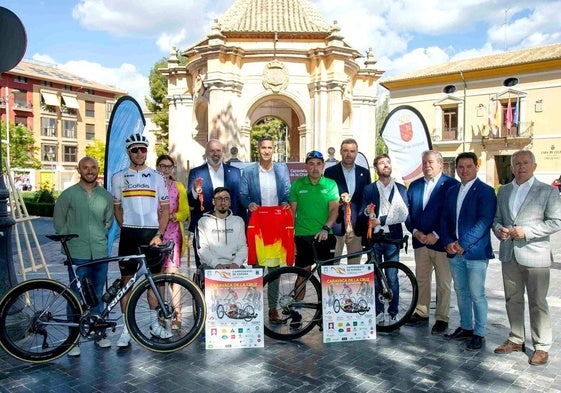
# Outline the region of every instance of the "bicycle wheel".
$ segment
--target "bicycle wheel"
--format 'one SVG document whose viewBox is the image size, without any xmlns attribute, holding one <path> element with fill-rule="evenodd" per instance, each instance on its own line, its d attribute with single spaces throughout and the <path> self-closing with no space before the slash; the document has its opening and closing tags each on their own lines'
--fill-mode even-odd
<svg viewBox="0 0 561 393">
<path fill-rule="evenodd" d="M 333 303 L 333 308 L 335 313 L 339 313 L 339 312 L 341 308 L 340 302 L 339 299 L 335 299 Z"/>
<path fill-rule="evenodd" d="M 377 276 L 375 280 L 376 319 L 377 331 L 384 332 L 392 331 L 400 327 L 405 324 L 413 313 L 417 304 L 418 292 L 418 286 L 414 275 L 410 269 L 405 265 L 399 262 L 390 261 L 379 264 L 379 271 L 376 271 Z M 383 293 L 379 275 L 381 274 L 385 276 L 389 285 L 389 290 Z"/>
<path fill-rule="evenodd" d="M 358 310 L 359 315 L 364 315 L 369 309 L 367 305 L 367 303 L 365 299 L 361 298 L 358 302 Z"/>
<path fill-rule="evenodd" d="M 250 305 L 246 305 L 243 310 L 244 320 L 248 322 L 252 320 L 255 316 L 254 308 Z"/>
<path fill-rule="evenodd" d="M 206 317 L 206 308 L 203 294 L 197 285 L 182 275 L 176 274 L 158 274 L 153 276 L 153 280 L 158 288 L 166 307 L 173 311 L 170 319 L 164 321 L 165 325 L 171 324 L 171 320 L 176 317 L 181 317 L 181 327 L 176 330 L 171 330 L 173 336 L 167 339 L 163 339 L 153 336 L 150 331 L 151 319 L 151 311 L 148 301 L 148 295 L 151 290 L 148 281 L 144 280 L 133 288 L 125 311 L 125 321 L 131 335 L 136 342 L 146 349 L 158 352 L 171 352 L 179 350 L 192 343 L 199 335 L 203 329 Z M 159 314 L 163 314 L 158 306 L 157 310 Z"/>
<path fill-rule="evenodd" d="M 71 289 L 56 281 L 45 279 L 37 279 L 24 282 L 12 288 L 3 298 L 0 303 L 0 344 L 7 353 L 20 360 L 33 363 L 43 363 L 59 358 L 69 351 L 78 341 L 80 334 L 78 325 L 82 314 L 82 306 Z M 76 326 L 68 327 L 69 322 L 75 322 Z"/>
<path fill-rule="evenodd" d="M 264 317 L 264 331 L 266 335 L 274 339 L 287 340 L 298 338 L 308 333 L 317 324 L 321 323 L 322 314 L 321 301 L 321 287 L 317 278 L 310 272 L 304 269 L 296 267 L 281 267 L 270 272 L 264 278 L 264 310 L 276 310 L 281 319 L 281 323 Z M 302 282 L 295 288 L 296 281 Z"/>
<path fill-rule="evenodd" d="M 224 306 L 220 304 L 220 306 L 219 304 L 216 311 L 218 319 L 222 319 L 225 314 Z"/>
</svg>

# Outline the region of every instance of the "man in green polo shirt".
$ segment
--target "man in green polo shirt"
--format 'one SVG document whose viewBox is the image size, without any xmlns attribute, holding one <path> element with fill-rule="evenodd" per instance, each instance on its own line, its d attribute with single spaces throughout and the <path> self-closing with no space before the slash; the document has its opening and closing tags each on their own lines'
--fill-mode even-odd
<svg viewBox="0 0 561 393">
<path fill-rule="evenodd" d="M 295 220 L 295 240 L 296 254 L 295 265 L 310 270 L 310 266 L 314 263 L 314 256 L 313 247 L 315 247 L 319 259 L 333 258 L 336 241 L 331 229 L 338 216 L 339 197 L 338 188 L 336 182 L 323 176 L 324 164 L 323 155 L 317 151 L 311 151 L 306 156 L 306 163 L 307 175 L 294 181 L 290 190 L 289 201 Z M 292 314 L 291 328 L 300 328 L 302 316 L 295 310 Z M 297 288 L 300 283 L 300 276 L 295 283 Z M 305 294 L 301 293 L 299 297 L 303 298 Z"/>
<path fill-rule="evenodd" d="M 99 170 L 98 163 L 94 158 L 86 156 L 79 161 L 77 170 L 80 176 L 79 182 L 63 191 L 56 202 L 53 217 L 54 228 L 57 234 L 76 234 L 80 236 L 69 241 L 68 246 L 74 262 L 78 266 L 91 260 L 107 256 L 107 233 L 113 222 L 114 209 L 112 195 L 97 183 Z M 91 309 L 92 314 L 101 314 L 103 307 L 102 297 L 108 270 L 107 264 L 98 264 L 93 266 L 81 267 L 77 268 L 77 276 L 82 281 L 84 277 L 88 277 L 92 282 L 99 304 Z M 96 342 L 101 347 L 111 347 L 111 342 L 106 338 L 102 338 Z M 76 357 L 80 355 L 80 349 L 77 345 L 67 355 Z M 77 292 L 77 287 L 73 284 L 72 289 Z"/>
</svg>

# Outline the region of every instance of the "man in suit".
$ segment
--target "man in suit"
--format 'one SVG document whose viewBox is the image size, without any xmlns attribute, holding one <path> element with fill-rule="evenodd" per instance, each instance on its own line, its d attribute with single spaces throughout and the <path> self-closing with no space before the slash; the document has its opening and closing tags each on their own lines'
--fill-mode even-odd
<svg viewBox="0 0 561 393">
<path fill-rule="evenodd" d="M 446 250 L 454 283 L 460 317 L 460 326 L 452 334 L 445 334 L 445 338 L 458 340 L 471 339 L 467 346 L 467 350 L 479 350 L 483 346 L 486 329 L 488 306 L 485 290 L 485 281 L 489 259 L 494 258 L 490 236 L 490 229 L 496 212 L 496 198 L 494 189 L 477 178 L 478 167 L 478 158 L 473 152 L 463 152 L 456 157 L 456 171 L 462 183 L 450 187 L 446 194 L 441 220 L 440 236 Z"/>
<path fill-rule="evenodd" d="M 404 185 L 396 183 L 391 176 L 392 172 L 391 158 L 386 154 L 381 154 L 374 159 L 374 167 L 379 180 L 365 187 L 363 194 L 360 219 L 365 222 L 373 215 L 374 234 L 382 230 L 392 239 L 403 239 L 403 223 L 408 219 L 408 205 L 407 190 Z M 374 244 L 378 260 L 382 261 L 399 261 L 399 249 L 397 244 L 391 243 Z M 395 295 L 389 305 L 388 310 L 384 310 L 383 306 L 376 296 L 376 311 L 378 324 L 384 321 L 395 319 L 398 309 L 399 298 Z M 390 287 L 394 294 L 399 294 L 399 283 L 396 268 L 388 268 L 386 272 Z M 370 210 L 370 204 L 374 204 L 374 211 Z"/>
<path fill-rule="evenodd" d="M 429 318 L 429 306 L 431 298 L 431 290 L 432 272 L 435 271 L 436 283 L 436 302 L 435 323 L 431 330 L 431 334 L 441 334 L 446 332 L 448 328 L 449 312 L 451 289 L 451 277 L 450 266 L 440 236 L 440 218 L 443 207 L 445 194 L 450 187 L 459 184 L 457 180 L 442 173 L 443 167 L 443 159 L 440 152 L 433 150 L 429 150 L 422 153 L 422 163 L 423 177 L 412 182 L 408 190 L 410 220 L 406 224 L 413 237 L 413 245 L 416 265 L 415 272 L 419 290 L 419 295 L 416 309 L 409 322 L 413 325 L 427 322 Z"/>
<path fill-rule="evenodd" d="M 189 206 L 191 207 L 191 218 L 188 230 L 194 233 L 200 218 L 206 213 L 214 210 L 213 200 L 214 196 L 214 190 L 218 187 L 227 187 L 231 192 L 231 209 L 234 214 L 238 214 L 238 204 L 239 188 L 241 180 L 241 174 L 239 169 L 230 165 L 223 163 L 222 159 L 224 148 L 218 140 L 212 139 L 207 142 L 205 151 L 206 163 L 191 170 L 188 177 L 188 186 L 187 190 Z M 200 267 L 200 261 L 197 249 L 196 241 L 193 236 L 193 243 L 196 265 Z"/>
<path fill-rule="evenodd" d="M 256 211 L 260 206 L 277 206 L 281 205 L 285 210 L 290 207 L 288 200 L 291 185 L 287 165 L 272 161 L 274 150 L 274 144 L 271 136 L 265 135 L 258 142 L 259 161 L 244 168 L 241 181 L 240 194 L 240 200 L 243 207 L 249 211 L 249 214 Z M 277 310 L 278 286 L 278 281 L 274 281 L 268 288 L 269 310 L 269 320 L 275 324 L 281 324 L 282 320 L 279 315 Z M 271 258 L 267 260 L 259 260 L 258 262 L 261 267 L 267 267 L 268 271 L 274 270 L 280 265 L 280 254 L 277 258 Z M 254 239 L 248 239 L 250 242 Z"/>
<path fill-rule="evenodd" d="M 370 173 L 367 168 L 356 165 L 355 162 L 358 152 L 358 146 L 356 140 L 349 138 L 342 141 L 340 150 L 341 158 L 340 162 L 326 169 L 324 175 L 337 183 L 339 195 L 341 196 L 337 219 L 333 227 L 333 232 L 337 240 L 335 252 L 335 256 L 342 256 L 343 248 L 346 244 L 347 249 L 347 253 L 357 252 L 362 250 L 362 230 L 357 224 L 361 206 L 364 187 L 371 183 L 371 178 Z M 358 264 L 361 257 L 349 258 L 348 264 Z"/>
<path fill-rule="evenodd" d="M 525 352 L 524 301 L 524 291 L 527 293 L 530 318 L 531 336 L 535 351 L 528 363 L 534 365 L 542 365 L 547 363 L 549 350 L 552 343 L 552 330 L 548 304 L 546 299 L 550 280 L 550 268 L 552 257 L 550 243 L 550 235 L 561 229 L 561 201 L 558 191 L 549 185 L 539 181 L 533 176 L 537 165 L 534 154 L 527 150 L 521 150 L 514 153 L 511 158 L 511 168 L 515 179 L 499 189 L 497 197 L 497 209 L 493 224 L 493 231 L 500 240 L 499 257 L 501 263 L 507 313 L 510 325 L 510 331 L 508 339 L 493 351 L 498 354 L 506 354 L 517 351 Z"/>
</svg>

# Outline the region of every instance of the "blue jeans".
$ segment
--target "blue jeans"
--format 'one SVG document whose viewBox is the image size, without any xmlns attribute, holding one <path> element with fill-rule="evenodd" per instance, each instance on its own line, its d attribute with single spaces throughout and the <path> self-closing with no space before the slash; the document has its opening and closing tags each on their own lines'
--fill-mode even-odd
<svg viewBox="0 0 561 393">
<path fill-rule="evenodd" d="M 388 311 L 391 316 L 395 316 L 398 312 L 399 294 L 399 284 L 397 272 L 397 269 L 393 268 L 387 268 L 385 271 L 389 286 L 393 293 L 393 297 L 389 305 Z M 380 263 L 389 261 L 399 261 L 399 250 L 396 244 L 387 243 L 373 244 L 377 259 Z M 375 292 L 376 314 L 378 314 L 384 311 L 382 303 L 378 299 L 379 288 L 378 279 L 375 279 Z"/>
<path fill-rule="evenodd" d="M 92 282 L 99 302 L 98 305 L 91 309 L 92 314 L 100 315 L 105 307 L 101 298 L 104 292 L 108 270 L 108 264 L 106 263 L 82 267 L 78 267 L 77 272 L 78 279 L 82 282 L 83 277 L 88 276 Z M 91 260 L 85 259 L 73 259 L 74 264 L 77 266 L 88 262 Z M 70 288 L 78 295 L 78 287 L 73 283 Z M 69 280 L 70 278 L 70 266 L 68 266 L 69 274 Z"/>
<path fill-rule="evenodd" d="M 488 260 L 467 260 L 461 255 L 457 255 L 452 258 L 448 258 L 450 264 L 450 268 L 454 283 L 460 317 L 460 328 L 467 330 L 474 330 L 474 334 L 480 336 L 484 337 L 486 332 L 486 327 L 488 308 L 488 304 L 485 291 L 485 283 L 488 264 Z"/>
</svg>

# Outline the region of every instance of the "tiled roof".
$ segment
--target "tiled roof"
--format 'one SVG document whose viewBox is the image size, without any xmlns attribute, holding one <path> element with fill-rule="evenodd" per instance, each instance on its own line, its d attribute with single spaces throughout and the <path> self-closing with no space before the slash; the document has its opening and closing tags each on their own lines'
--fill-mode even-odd
<svg viewBox="0 0 561 393">
<path fill-rule="evenodd" d="M 219 18 L 220 30 L 224 32 L 257 33 L 271 33 L 275 32 L 284 33 L 329 33 L 331 29 L 329 24 L 314 6 L 306 0 L 238 0 Z"/>
<path fill-rule="evenodd" d="M 120 94 L 125 94 L 127 93 L 114 87 L 98 83 L 81 77 L 58 68 L 54 65 L 48 65 L 34 61 L 22 60 L 18 65 L 6 73 L 14 75 L 19 75 L 40 80 L 75 86 L 85 88 L 87 88 Z"/>
<path fill-rule="evenodd" d="M 561 44 L 554 44 L 545 46 L 505 52 L 474 58 L 454 61 L 403 74 L 383 80 L 382 83 L 416 79 L 430 77 L 460 73 L 460 71 L 465 72 L 520 65 L 551 60 L 561 60 Z"/>
</svg>

